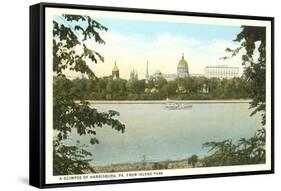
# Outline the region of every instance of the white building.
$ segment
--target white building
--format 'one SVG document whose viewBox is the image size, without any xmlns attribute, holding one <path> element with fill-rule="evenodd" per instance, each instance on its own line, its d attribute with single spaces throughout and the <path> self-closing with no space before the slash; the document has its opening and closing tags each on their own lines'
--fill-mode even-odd
<svg viewBox="0 0 281 191">
<path fill-rule="evenodd" d="M 204 75 L 202 74 L 190 74 L 190 77 L 204 77 Z"/>
<path fill-rule="evenodd" d="M 157 80 L 161 78 L 163 78 L 167 80 L 167 81 L 171 81 L 176 79 L 177 78 L 177 74 L 165 74 L 160 71 L 161 70 L 156 70 L 154 74 L 151 76 L 150 75 L 150 79 L 154 79 Z"/>
<path fill-rule="evenodd" d="M 157 80 L 164 77 L 162 72 L 160 70 L 156 70 L 155 73 L 150 77 L 153 79 Z"/>
<path fill-rule="evenodd" d="M 129 81 L 130 80 L 134 80 L 132 81 L 137 80 L 138 80 L 138 74 L 136 70 L 131 70 L 130 75 Z"/>
<path fill-rule="evenodd" d="M 205 77 L 209 78 L 230 79 L 235 77 L 239 77 L 239 68 L 237 67 L 231 67 L 223 65 L 219 66 L 206 66 L 205 69 Z"/>
<path fill-rule="evenodd" d="M 171 81 L 176 79 L 177 78 L 177 74 L 163 74 L 163 76 L 167 81 Z"/>
</svg>

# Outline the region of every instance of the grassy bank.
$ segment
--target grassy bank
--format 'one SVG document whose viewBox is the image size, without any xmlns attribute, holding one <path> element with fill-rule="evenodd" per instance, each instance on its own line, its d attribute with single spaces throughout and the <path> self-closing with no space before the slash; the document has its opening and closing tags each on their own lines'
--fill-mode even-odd
<svg viewBox="0 0 281 191">
<path fill-rule="evenodd" d="M 182 160 L 172 160 L 174 161 L 169 160 L 156 162 L 139 162 L 129 163 L 115 164 L 104 166 L 97 166 L 93 167 L 96 173 L 102 173 L 119 172 L 136 171 L 151 170 L 155 170 L 174 169 L 178 169 L 191 168 L 200 166 L 200 160 L 197 162 L 195 166 L 191 165 L 188 161 L 188 159 L 184 159 Z"/>
</svg>

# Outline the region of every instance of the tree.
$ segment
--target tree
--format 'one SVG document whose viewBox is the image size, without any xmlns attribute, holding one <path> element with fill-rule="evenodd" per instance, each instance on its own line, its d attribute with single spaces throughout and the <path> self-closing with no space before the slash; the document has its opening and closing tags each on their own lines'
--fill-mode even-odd
<svg viewBox="0 0 281 191">
<path fill-rule="evenodd" d="M 173 81 L 169 81 L 168 84 L 168 95 L 170 96 L 174 96 L 176 93 L 177 87 L 177 83 L 174 79 Z"/>
<path fill-rule="evenodd" d="M 155 88 L 160 89 L 166 84 L 167 84 L 167 80 L 165 78 L 160 76 L 161 77 L 156 78 L 155 81 Z"/>
<path fill-rule="evenodd" d="M 210 155 L 206 157 L 202 160 L 202 166 L 226 166 L 235 165 L 256 164 L 260 164 L 265 163 L 265 129 L 263 128 L 257 131 L 254 136 L 247 139 L 242 138 L 236 143 L 229 139 L 219 142 L 208 142 L 203 144 L 203 147 L 209 148 Z"/>
<path fill-rule="evenodd" d="M 59 21 L 53 20 L 53 70 L 55 75 L 53 87 L 54 88 L 53 101 L 53 127 L 55 134 L 53 144 L 54 157 L 53 158 L 53 171 L 54 175 L 62 175 L 94 172 L 89 162 L 92 160 L 92 153 L 88 152 L 85 148 L 79 144 L 68 141 L 70 133 L 75 131 L 78 135 L 83 136 L 87 135 L 91 136 L 89 142 L 92 144 L 97 144 L 100 142 L 95 138 L 96 133 L 95 128 L 107 125 L 118 131 L 124 132 L 126 126 L 113 117 L 119 115 L 117 111 L 99 112 L 94 108 L 91 108 L 87 102 L 78 94 L 71 90 L 71 83 L 63 73 L 67 70 L 72 70 L 87 75 L 90 80 L 97 80 L 97 78 L 88 65 L 88 62 L 92 63 L 103 62 L 104 58 L 97 52 L 88 48 L 86 41 L 93 43 L 105 44 L 98 31 L 107 31 L 107 28 L 88 16 L 76 15 L 61 15 Z M 82 35 L 83 39 L 79 40 Z M 83 25 L 76 24 L 83 23 Z M 83 51 L 76 51 L 80 49 Z"/>
<path fill-rule="evenodd" d="M 249 90 L 250 88 L 250 93 L 249 97 L 253 100 L 250 104 L 250 106 L 253 110 L 251 116 L 261 111 L 262 119 L 261 124 L 264 126 L 266 122 L 265 117 L 266 113 L 265 92 L 265 73 L 266 65 L 265 32 L 265 27 L 242 26 L 242 31 L 237 36 L 234 41 L 240 43 L 240 46 L 233 50 L 227 47 L 226 51 L 232 53 L 232 57 L 237 55 L 241 50 L 245 50 L 245 52 L 242 56 L 242 63 L 245 67 L 244 73 L 243 75 L 246 81 L 250 81 Z M 231 165 L 256 164 L 265 163 L 265 138 L 266 132 L 264 127 L 263 127 L 257 131 L 254 136 L 247 139 L 244 138 L 240 139 L 238 143 L 235 143 L 231 140 L 227 140 L 219 142 L 206 142 L 203 146 L 211 149 L 208 151 L 213 153 L 209 156 L 205 157 L 203 161 L 203 166 L 220 166 Z M 254 53 L 256 49 L 258 52 L 258 58 L 254 60 Z"/>
<path fill-rule="evenodd" d="M 262 118 L 262 123 L 264 126 L 266 122 L 265 117 L 265 99 L 266 91 L 265 87 L 266 53 L 266 34 L 265 36 L 266 31 L 265 27 L 242 26 L 242 30 L 236 37 L 233 41 L 241 44 L 235 49 L 226 48 L 226 51 L 231 53 L 231 57 L 235 56 L 243 50 L 246 52 L 242 56 L 242 63 L 245 67 L 244 74 L 245 79 L 251 83 L 250 88 L 250 96 L 252 100 L 250 107 L 254 109 L 251 116 L 257 113 L 257 112 L 261 112 Z M 254 57 L 254 53 L 256 49 L 258 52 L 258 57 L 256 60 Z"/>
<path fill-rule="evenodd" d="M 192 165 L 192 167 L 195 167 L 198 161 L 198 156 L 197 155 L 193 155 L 189 158 L 188 159 L 188 163 Z"/>
</svg>

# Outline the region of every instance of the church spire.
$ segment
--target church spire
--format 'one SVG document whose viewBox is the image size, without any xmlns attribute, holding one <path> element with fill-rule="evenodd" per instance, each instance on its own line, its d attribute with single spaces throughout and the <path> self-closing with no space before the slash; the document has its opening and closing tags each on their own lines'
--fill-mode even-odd
<svg viewBox="0 0 281 191">
<path fill-rule="evenodd" d="M 147 59 L 146 67 L 146 71 L 145 78 L 147 84 L 149 80 L 149 74 L 148 65 L 148 61 Z"/>
<path fill-rule="evenodd" d="M 148 62 L 147 60 L 146 67 L 146 73 L 145 77 L 148 78 L 149 76 L 148 66 Z"/>
</svg>

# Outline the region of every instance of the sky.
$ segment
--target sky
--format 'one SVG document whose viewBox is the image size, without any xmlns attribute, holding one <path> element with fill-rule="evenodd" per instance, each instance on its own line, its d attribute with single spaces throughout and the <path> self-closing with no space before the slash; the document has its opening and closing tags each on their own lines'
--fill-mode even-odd
<svg viewBox="0 0 281 191">
<path fill-rule="evenodd" d="M 151 75 L 157 70 L 167 74 L 176 73 L 177 65 L 183 54 L 189 65 L 189 72 L 192 74 L 204 74 L 204 70 L 205 66 L 223 65 L 236 66 L 240 68 L 242 74 L 241 57 L 238 56 L 232 59 L 226 60 L 219 59 L 228 54 L 224 51 L 228 47 L 236 47 L 237 45 L 232 41 L 241 30 L 240 26 L 230 26 L 202 24 L 178 23 L 155 21 L 129 20 L 123 19 L 99 18 L 94 19 L 108 28 L 107 32 L 100 32 L 101 36 L 106 43 L 105 45 L 98 45 L 91 40 L 85 41 L 86 45 L 104 56 L 105 62 L 96 64 L 88 63 L 98 77 L 111 75 L 115 60 L 120 71 L 120 78 L 128 79 L 131 70 L 137 70 L 140 79 L 144 78 L 146 69 L 146 63 L 148 60 L 149 72 Z M 79 24 L 83 27 L 84 23 Z M 54 18 L 60 20 L 62 18 Z"/>
</svg>

